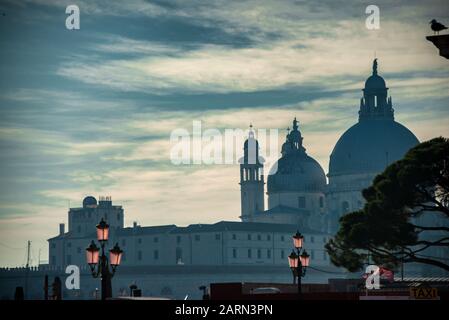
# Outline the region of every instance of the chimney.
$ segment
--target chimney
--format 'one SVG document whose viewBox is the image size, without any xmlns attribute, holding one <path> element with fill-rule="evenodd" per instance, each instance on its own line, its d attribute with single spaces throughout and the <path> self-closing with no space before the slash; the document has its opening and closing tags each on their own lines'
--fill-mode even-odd
<svg viewBox="0 0 449 320">
<path fill-rule="evenodd" d="M 59 226 L 59 235 L 63 235 L 65 232 L 65 225 L 64 223 L 60 223 Z"/>
</svg>

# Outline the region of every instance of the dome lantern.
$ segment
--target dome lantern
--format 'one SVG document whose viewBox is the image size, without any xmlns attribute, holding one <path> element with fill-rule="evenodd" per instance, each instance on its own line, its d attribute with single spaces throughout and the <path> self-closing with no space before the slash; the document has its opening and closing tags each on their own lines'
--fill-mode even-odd
<svg viewBox="0 0 449 320">
<path fill-rule="evenodd" d="M 363 97 L 360 102 L 359 121 L 370 119 L 385 119 L 394 120 L 394 111 L 392 107 L 391 98 L 387 98 L 388 92 L 385 81 L 382 77 L 378 75 L 378 64 L 377 59 L 374 59 L 372 69 L 372 75 L 366 80 L 364 89 L 363 90 Z"/>
</svg>

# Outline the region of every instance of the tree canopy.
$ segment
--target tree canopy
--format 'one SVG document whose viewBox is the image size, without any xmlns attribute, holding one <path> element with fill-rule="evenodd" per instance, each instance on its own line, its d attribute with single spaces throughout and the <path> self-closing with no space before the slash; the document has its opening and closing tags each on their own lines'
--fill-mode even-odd
<svg viewBox="0 0 449 320">
<path fill-rule="evenodd" d="M 430 247 L 449 248 L 449 139 L 438 137 L 420 144 L 413 148 L 400 160 L 390 165 L 374 179 L 373 184 L 362 192 L 366 202 L 362 210 L 350 213 L 340 218 L 340 228 L 335 237 L 328 242 L 326 248 L 334 265 L 344 267 L 350 271 L 356 271 L 362 268 L 369 255 L 374 263 L 394 267 L 400 263 L 414 262 L 432 265 L 449 271 L 449 265 L 437 257 L 427 255 L 423 252 Z"/>
</svg>

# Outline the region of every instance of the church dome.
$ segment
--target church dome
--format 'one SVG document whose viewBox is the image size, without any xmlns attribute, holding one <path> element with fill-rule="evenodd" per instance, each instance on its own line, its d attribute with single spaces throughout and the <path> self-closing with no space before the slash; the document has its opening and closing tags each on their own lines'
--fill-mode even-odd
<svg viewBox="0 0 449 320">
<path fill-rule="evenodd" d="M 268 177 L 268 193 L 281 192 L 299 192 L 324 191 L 326 180 L 324 171 L 318 162 L 311 157 L 307 155 L 302 156 L 291 154 L 278 160 L 272 168 Z"/>
<path fill-rule="evenodd" d="M 384 79 L 377 74 L 377 58 L 373 62 L 373 70 L 372 75 L 365 81 L 364 95 L 360 103 L 359 122 L 347 130 L 340 138 L 336 144 L 330 156 L 329 171 L 329 177 L 338 175 L 372 173 L 376 174 L 381 172 L 391 163 L 401 159 L 409 149 L 420 143 L 415 135 L 407 128 L 394 120 L 394 112 L 391 97 L 387 98 L 387 89 Z"/>
<path fill-rule="evenodd" d="M 306 154 L 305 149 L 302 145 L 302 138 L 295 118 L 293 122 L 293 130 L 287 135 L 287 139 L 282 148 L 282 156 L 272 167 L 269 174 L 267 183 L 268 193 L 285 192 L 307 192 L 324 191 L 326 180 L 324 171 L 318 162 L 314 159 Z"/>
<path fill-rule="evenodd" d="M 361 121 L 350 128 L 342 135 L 336 144 L 330 156 L 329 171 L 329 176 L 345 174 L 374 173 L 380 173 L 391 163 L 401 159 L 409 149 L 420 143 L 411 131 L 396 121 L 388 119 L 374 119 L 367 121 Z"/>
<path fill-rule="evenodd" d="M 89 208 L 96 207 L 97 205 L 97 200 L 92 196 L 88 196 L 84 198 L 83 203 L 83 208 Z"/>
</svg>

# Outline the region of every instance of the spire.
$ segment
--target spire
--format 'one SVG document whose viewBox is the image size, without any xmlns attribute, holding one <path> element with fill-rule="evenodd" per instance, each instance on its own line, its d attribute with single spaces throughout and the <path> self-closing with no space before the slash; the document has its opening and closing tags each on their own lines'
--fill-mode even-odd
<svg viewBox="0 0 449 320">
<path fill-rule="evenodd" d="M 373 75 L 377 75 L 377 70 L 378 66 L 377 59 L 376 57 L 373 61 L 372 72 Z"/>
<path fill-rule="evenodd" d="M 260 163 L 259 156 L 259 144 L 255 136 L 255 132 L 254 132 L 252 123 L 251 122 L 249 126 L 248 137 L 244 143 L 244 155 L 243 159 L 240 159 L 246 164 L 258 164 Z"/>
<path fill-rule="evenodd" d="M 249 126 L 249 131 L 248 135 L 249 139 L 254 139 L 254 135 L 253 126 L 251 122 Z"/>
</svg>

